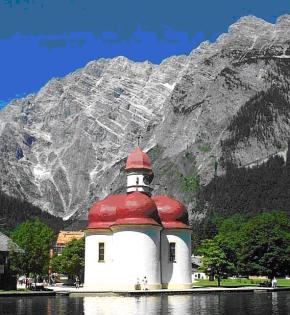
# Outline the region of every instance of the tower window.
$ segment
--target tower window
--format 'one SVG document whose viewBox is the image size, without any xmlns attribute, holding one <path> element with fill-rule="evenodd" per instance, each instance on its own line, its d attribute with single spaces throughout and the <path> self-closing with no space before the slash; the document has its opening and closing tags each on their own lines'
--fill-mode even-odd
<svg viewBox="0 0 290 315">
<path fill-rule="evenodd" d="M 98 252 L 98 257 L 99 257 L 98 261 L 100 262 L 104 262 L 105 260 L 105 243 L 101 242 L 97 245 L 99 245 Z"/>
<path fill-rule="evenodd" d="M 169 243 L 169 261 L 172 262 L 176 262 L 175 257 L 176 259 L 176 244 L 174 243 Z"/>
</svg>

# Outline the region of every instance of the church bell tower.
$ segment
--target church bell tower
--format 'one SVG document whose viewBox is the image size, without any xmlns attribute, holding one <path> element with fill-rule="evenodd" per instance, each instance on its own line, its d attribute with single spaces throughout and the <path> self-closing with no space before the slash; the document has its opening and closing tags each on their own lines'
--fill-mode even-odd
<svg viewBox="0 0 290 315">
<path fill-rule="evenodd" d="M 152 189 L 149 184 L 152 182 L 154 175 L 153 173 L 150 159 L 148 155 L 142 151 L 140 147 L 137 147 L 128 157 L 126 165 L 125 170 L 127 174 L 127 194 L 132 192 L 137 191 L 145 193 L 150 196 Z"/>
</svg>

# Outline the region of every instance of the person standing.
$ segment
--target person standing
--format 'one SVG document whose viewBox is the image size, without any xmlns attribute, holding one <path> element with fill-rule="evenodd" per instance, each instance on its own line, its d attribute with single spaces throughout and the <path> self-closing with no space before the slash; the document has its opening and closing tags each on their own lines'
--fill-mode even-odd
<svg viewBox="0 0 290 315">
<path fill-rule="evenodd" d="M 277 286 L 277 279 L 274 277 L 272 280 L 272 288 L 276 288 Z"/>
<path fill-rule="evenodd" d="M 76 276 L 75 281 L 75 288 L 78 289 L 79 289 L 80 285 L 80 281 L 78 276 Z"/>
<path fill-rule="evenodd" d="M 148 290 L 148 289 L 147 285 L 148 281 L 146 276 L 144 276 L 143 281 L 143 290 Z"/>
</svg>

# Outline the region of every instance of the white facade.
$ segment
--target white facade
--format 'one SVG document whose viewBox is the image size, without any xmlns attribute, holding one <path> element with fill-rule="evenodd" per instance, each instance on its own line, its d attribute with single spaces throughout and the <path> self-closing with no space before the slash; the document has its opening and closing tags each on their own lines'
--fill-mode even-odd
<svg viewBox="0 0 290 315">
<path fill-rule="evenodd" d="M 192 280 L 193 282 L 199 280 L 206 280 L 210 277 L 203 272 L 195 272 L 193 273 L 192 274 Z"/>
<path fill-rule="evenodd" d="M 142 286 L 143 279 L 146 275 L 148 289 L 158 289 L 162 288 L 177 289 L 192 288 L 191 271 L 191 231 L 187 229 L 164 229 L 160 226 L 140 225 L 117 225 L 105 230 L 90 230 L 86 232 L 85 265 L 85 288 L 95 290 L 131 290 L 138 289 L 138 283 Z M 175 243 L 175 260 L 170 262 L 169 253 L 169 243 Z M 99 243 L 104 243 L 104 261 L 99 261 Z"/>
<path fill-rule="evenodd" d="M 112 270 L 113 270 L 112 264 L 113 262 L 113 237 L 111 229 L 105 229 L 103 230 L 94 230 L 86 232 L 85 245 L 85 277 L 84 281 L 86 288 L 90 289 L 101 290 L 108 290 L 112 288 L 113 284 Z M 104 242 L 104 261 L 99 261 L 99 244 Z"/>
<path fill-rule="evenodd" d="M 129 289 L 134 290 L 139 282 L 142 286 L 142 281 L 146 276 L 148 289 L 161 289 L 160 266 L 160 226 L 112 226 L 113 231 L 114 267 L 114 288 Z"/>
<path fill-rule="evenodd" d="M 161 249 L 162 283 L 164 288 L 175 289 L 192 288 L 191 271 L 191 231 L 187 229 L 164 229 L 161 233 Z M 175 250 L 175 257 L 174 261 L 170 261 L 169 252 L 170 243 L 174 244 Z"/>
</svg>

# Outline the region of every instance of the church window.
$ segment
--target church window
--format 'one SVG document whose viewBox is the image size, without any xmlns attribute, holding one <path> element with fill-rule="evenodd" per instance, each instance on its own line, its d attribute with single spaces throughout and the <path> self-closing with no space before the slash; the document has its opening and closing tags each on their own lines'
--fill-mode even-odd
<svg viewBox="0 0 290 315">
<path fill-rule="evenodd" d="M 101 242 L 99 244 L 99 249 L 98 247 L 99 252 L 98 255 L 99 253 L 99 257 L 98 261 L 100 262 L 104 262 L 105 260 L 105 243 Z"/>
<path fill-rule="evenodd" d="M 169 243 L 169 261 L 172 262 L 176 262 L 175 257 L 176 259 L 176 253 L 175 248 L 176 250 L 176 244 L 174 243 Z"/>
</svg>

